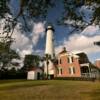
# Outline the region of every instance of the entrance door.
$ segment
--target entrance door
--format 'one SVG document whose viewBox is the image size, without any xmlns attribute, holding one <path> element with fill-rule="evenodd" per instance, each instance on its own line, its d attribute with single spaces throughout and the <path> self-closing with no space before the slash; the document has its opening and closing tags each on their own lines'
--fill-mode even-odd
<svg viewBox="0 0 100 100">
<path fill-rule="evenodd" d="M 41 75 L 40 72 L 37 72 L 37 80 L 40 80 L 41 79 Z"/>
<path fill-rule="evenodd" d="M 54 79 L 54 75 L 50 75 L 50 79 Z"/>
</svg>

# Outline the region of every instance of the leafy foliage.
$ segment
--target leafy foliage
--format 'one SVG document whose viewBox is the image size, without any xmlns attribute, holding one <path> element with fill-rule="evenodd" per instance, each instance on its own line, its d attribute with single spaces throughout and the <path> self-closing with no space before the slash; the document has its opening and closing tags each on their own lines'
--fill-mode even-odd
<svg viewBox="0 0 100 100">
<path fill-rule="evenodd" d="M 89 25 L 93 24 L 93 23 L 97 25 L 100 25 L 100 0 L 63 0 L 64 2 L 63 1 L 64 5 L 64 9 L 65 9 L 63 13 L 62 18 L 59 23 L 62 24 L 73 27 L 72 33 L 78 29 L 81 30 L 81 31 Z M 89 16 L 88 14 L 88 18 L 89 18 L 87 21 L 87 16 L 83 10 L 84 10 L 84 9 L 89 11 L 91 12 Z M 82 10 L 80 9 L 85 8 Z"/>
<path fill-rule="evenodd" d="M 20 0 L 20 10 L 18 16 L 26 13 L 23 12 L 27 12 L 27 15 L 29 15 L 29 17 L 37 17 L 43 15 L 44 16 L 47 11 L 47 7 L 48 8 L 53 5 L 51 2 L 51 0 Z"/>
<path fill-rule="evenodd" d="M 12 58 L 17 57 L 17 56 L 16 52 L 10 49 L 10 44 L 11 46 L 10 40 L 8 43 L 8 38 L 11 38 L 13 33 L 14 29 L 19 22 L 23 24 L 22 25 L 26 28 L 22 28 L 25 30 L 30 31 L 30 28 L 31 26 L 29 22 L 30 19 L 34 21 L 38 19 L 42 19 L 46 17 L 47 12 L 49 8 L 54 6 L 55 2 L 55 0 L 19 0 L 19 10 L 16 11 L 16 16 L 12 13 L 11 12 L 10 5 L 11 7 L 10 2 L 12 0 L 0 0 L 0 20 L 3 19 L 5 19 L 5 24 L 3 28 L 3 33 L 0 34 L 6 34 L 5 41 L 6 42 L 0 42 L 0 60 L 4 62 L 6 65 L 8 62 L 8 58 L 10 62 Z M 100 0 L 63 0 L 64 7 L 64 11 L 62 15 L 62 19 L 60 21 L 61 24 L 66 25 L 73 27 L 72 33 L 73 32 L 77 29 L 82 30 L 89 25 L 94 23 L 99 25 L 100 23 Z M 87 7 L 86 8 L 91 10 L 93 14 L 89 20 L 90 21 L 86 21 L 85 19 L 86 17 L 83 12 L 78 11 L 83 7 Z M 7 14 L 9 15 L 11 16 L 7 16 Z M 30 67 L 32 64 L 31 62 Z M 32 58 L 30 57 L 29 57 L 30 59 Z M 30 63 L 30 61 L 27 62 Z M 27 66 L 27 64 L 24 65 Z M 69 21 L 70 23 L 67 22 Z M 13 55 L 15 54 L 16 56 Z M 5 57 L 5 61 L 4 59 Z M 13 11 L 13 8 L 12 9 Z"/>
<path fill-rule="evenodd" d="M 25 28 L 21 28 L 27 31 L 31 31 L 31 27 L 29 21 L 29 20 L 33 20 L 33 21 L 45 18 L 49 8 L 54 6 L 55 4 L 56 6 L 56 1 L 54 0 L 19 0 L 19 10 L 16 11 L 16 17 L 12 12 L 11 14 L 11 10 L 9 6 L 11 6 L 10 3 L 11 0 L 0 0 L 0 12 L 1 12 L 0 14 L 1 18 L 4 18 L 5 14 L 9 13 L 12 17 L 7 18 L 7 23 L 9 23 L 5 25 L 4 30 L 5 30 L 4 33 L 8 32 L 8 33 L 12 32 L 13 34 L 13 30 L 16 26 L 18 22 L 20 22 L 24 25 L 21 25 Z M 77 29 L 82 30 L 89 25 L 94 23 L 96 24 L 100 24 L 100 0 L 62 0 L 63 2 L 64 7 L 64 11 L 62 15 L 62 17 L 59 22 L 60 24 L 67 25 L 75 28 L 71 31 L 73 32 Z M 86 17 L 82 11 L 79 10 L 83 7 L 86 7 L 86 9 L 91 10 L 93 14 L 92 15 L 89 19 L 89 21 L 86 21 L 85 19 Z M 12 9 L 13 11 L 13 8 Z"/>
<path fill-rule="evenodd" d="M 6 70 L 8 69 L 0 70 L 0 79 L 26 79 L 27 75 L 27 73 L 26 73 L 21 70 L 17 70 L 13 67 L 12 69 Z"/>
<path fill-rule="evenodd" d="M 0 18 L 4 18 L 6 13 L 10 13 L 10 8 L 9 10 L 8 3 L 11 1 L 9 0 L 0 0 Z"/>
<path fill-rule="evenodd" d="M 10 49 L 10 45 L 11 43 L 9 41 L 5 43 L 4 42 L 0 42 L 0 63 L 2 63 L 1 69 L 6 67 L 10 67 L 11 66 L 7 66 L 10 62 L 11 64 L 12 59 L 16 58 L 19 59 L 20 57 L 19 56 L 14 50 Z"/>
<path fill-rule="evenodd" d="M 40 19 L 46 16 L 47 10 L 51 7 L 53 6 L 52 1 L 53 0 L 19 0 L 19 10 L 16 11 L 16 17 L 11 11 L 11 10 L 15 10 L 11 7 L 10 9 L 10 1 L 12 0 L 0 0 L 0 22 L 3 18 L 4 20 L 4 24 L 5 24 L 3 28 L 3 32 L 1 34 L 0 32 L 0 36 L 2 34 L 7 34 L 3 37 L 3 41 L 0 42 L 0 56 L 1 56 L 0 58 L 3 63 L 3 66 L 6 66 L 7 65 L 9 61 L 11 61 L 12 58 L 17 57 L 17 56 L 16 52 L 10 49 L 11 43 L 13 42 L 12 39 L 12 35 L 17 24 L 17 23 L 21 23 L 22 24 L 21 29 L 27 31 L 31 31 L 30 28 L 30 23 L 28 23 L 29 20 L 33 20 L 34 21 L 38 19 Z M 38 65 L 38 62 L 36 62 L 36 65 Z M 31 57 L 28 58 L 31 59 Z M 32 65 L 30 64 L 29 64 L 30 66 Z M 32 58 L 33 59 L 35 56 Z M 37 57 L 36 59 L 38 59 Z M 9 40 L 11 41 L 8 41 Z"/>
<path fill-rule="evenodd" d="M 33 67 L 39 67 L 40 57 L 36 55 L 26 55 L 24 59 L 24 64 L 23 69 L 26 70 L 27 70 Z"/>
<path fill-rule="evenodd" d="M 10 9 L 10 0 L 1 0 L 0 3 L 0 10 L 1 14 L 0 12 L 0 17 L 6 20 L 6 23 L 3 29 L 4 30 L 3 34 L 8 33 L 8 34 L 13 33 L 13 31 L 16 26 L 18 22 L 22 23 L 22 26 L 25 27 L 24 30 L 30 31 L 30 25 L 28 24 L 28 20 L 30 20 L 30 19 L 34 21 L 38 19 L 40 19 L 44 17 L 46 17 L 46 15 L 48 8 L 52 7 L 53 6 L 52 1 L 53 0 L 19 0 L 19 10 L 17 10 L 16 15 L 16 17 L 12 12 L 11 14 L 11 10 L 13 10 L 13 8 L 11 7 L 12 9 Z M 10 15 L 11 16 L 7 16 L 6 14 Z"/>
</svg>

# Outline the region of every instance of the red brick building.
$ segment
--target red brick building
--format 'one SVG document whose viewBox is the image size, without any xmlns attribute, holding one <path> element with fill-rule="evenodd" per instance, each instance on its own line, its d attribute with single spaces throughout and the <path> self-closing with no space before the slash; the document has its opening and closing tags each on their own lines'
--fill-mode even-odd
<svg viewBox="0 0 100 100">
<path fill-rule="evenodd" d="M 95 65 L 100 69 L 100 59 L 98 59 L 95 61 Z"/>
<path fill-rule="evenodd" d="M 99 71 L 100 66 L 100 61 L 97 61 L 97 65 L 99 68 L 98 68 L 91 63 L 88 58 L 86 54 L 84 53 L 74 54 L 66 51 L 65 47 L 63 50 L 63 51 L 58 54 L 57 58 L 58 62 L 56 66 L 55 78 L 56 77 L 86 77 L 95 78 L 99 78 L 100 76 L 100 69 Z"/>
<path fill-rule="evenodd" d="M 66 51 L 65 48 L 64 48 L 62 52 L 59 53 L 57 59 L 58 57 L 58 63 L 57 68 L 56 77 L 81 77 L 80 66 L 79 61 L 79 57 L 78 56 L 73 54 Z"/>
</svg>

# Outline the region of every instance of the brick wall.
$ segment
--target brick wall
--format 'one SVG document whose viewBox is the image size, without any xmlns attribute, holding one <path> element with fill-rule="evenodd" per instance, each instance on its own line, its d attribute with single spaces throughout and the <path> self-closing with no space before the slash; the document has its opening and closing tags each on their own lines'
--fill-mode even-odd
<svg viewBox="0 0 100 100">
<path fill-rule="evenodd" d="M 96 60 L 95 64 L 99 69 L 100 67 L 100 60 Z"/>
<path fill-rule="evenodd" d="M 80 77 L 81 75 L 80 69 L 80 65 L 78 59 L 79 58 L 73 57 L 71 58 L 73 59 L 72 62 L 69 62 L 69 56 L 65 55 L 67 54 L 62 55 L 64 54 L 60 54 L 58 57 L 58 61 L 57 70 L 57 77 Z"/>
</svg>

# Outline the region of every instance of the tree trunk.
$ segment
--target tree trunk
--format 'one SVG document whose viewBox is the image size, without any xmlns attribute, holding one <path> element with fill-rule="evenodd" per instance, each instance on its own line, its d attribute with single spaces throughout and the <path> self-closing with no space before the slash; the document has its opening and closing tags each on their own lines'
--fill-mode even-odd
<svg viewBox="0 0 100 100">
<path fill-rule="evenodd" d="M 48 79 L 48 69 L 49 61 L 47 59 L 47 76 L 46 74 L 47 77 L 46 78 Z"/>
</svg>

